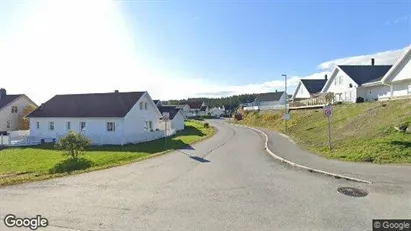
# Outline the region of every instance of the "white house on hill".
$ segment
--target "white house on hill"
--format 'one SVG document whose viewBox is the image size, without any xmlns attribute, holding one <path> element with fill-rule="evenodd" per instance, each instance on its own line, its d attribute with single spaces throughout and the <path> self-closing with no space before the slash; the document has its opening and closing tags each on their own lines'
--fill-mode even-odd
<svg viewBox="0 0 411 231">
<path fill-rule="evenodd" d="M 336 94 L 336 100 L 338 101 L 355 102 L 360 97 L 367 101 L 385 100 L 398 98 L 411 97 L 411 44 L 394 65 L 375 65 L 375 60 L 371 59 L 371 65 L 340 65 L 336 67 L 331 76 L 323 88 L 322 92 L 332 92 Z"/>
<path fill-rule="evenodd" d="M 366 101 L 374 101 L 388 96 L 389 87 L 380 83 L 381 80 L 387 73 L 393 65 L 375 65 L 375 60 L 371 59 L 371 65 L 338 65 L 334 70 L 322 90 L 322 93 L 326 93 L 331 92 L 335 94 L 335 101 L 350 102 L 356 102 L 359 97 L 363 98 Z M 375 82 L 379 84 L 371 85 L 370 84 Z"/>
<path fill-rule="evenodd" d="M 295 91 L 292 97 L 293 100 L 303 99 L 307 99 L 312 98 L 314 94 L 320 93 L 327 81 L 328 79 L 326 74 L 324 79 L 300 79 Z"/>
<path fill-rule="evenodd" d="M 27 96 L 23 94 L 8 95 L 6 89 L 2 88 L 0 90 L 0 132 L 5 131 L 14 131 L 19 129 L 19 118 L 22 114 L 25 108 L 30 105 L 37 107 L 37 105 Z"/>
<path fill-rule="evenodd" d="M 263 93 L 259 94 L 255 99 L 254 102 L 247 104 L 244 108 L 244 110 L 264 110 L 279 109 L 283 108 L 286 101 L 286 96 L 288 100 L 292 96 L 287 96 L 284 92 L 274 91 L 276 92 Z"/>
<path fill-rule="evenodd" d="M 411 44 L 401 57 L 397 61 L 381 80 L 381 84 L 389 86 L 389 97 L 394 98 L 411 97 Z"/>
<path fill-rule="evenodd" d="M 70 130 L 83 134 L 91 139 L 93 144 L 112 144 L 121 145 L 129 143 L 137 143 L 160 138 L 164 136 L 164 131 L 161 130 L 160 120 L 162 115 L 148 93 L 149 92 L 122 92 L 117 91 L 110 93 L 75 94 L 65 95 L 56 95 L 27 116 L 30 120 L 30 138 L 37 141 L 42 139 L 47 140 L 60 138 Z"/>
</svg>

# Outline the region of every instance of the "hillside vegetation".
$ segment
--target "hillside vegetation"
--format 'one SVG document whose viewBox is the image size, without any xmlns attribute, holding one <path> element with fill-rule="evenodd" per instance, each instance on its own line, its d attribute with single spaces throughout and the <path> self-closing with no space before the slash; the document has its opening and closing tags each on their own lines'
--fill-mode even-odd
<svg viewBox="0 0 411 231">
<path fill-rule="evenodd" d="M 333 151 L 328 151 L 327 120 L 324 116 L 322 109 L 291 111 L 291 118 L 288 122 L 289 129 L 287 134 L 291 136 L 294 140 L 302 146 L 314 152 L 325 156 L 329 158 L 352 161 L 382 163 L 411 163 L 411 134 L 397 132 L 394 127 L 405 123 L 411 125 L 411 99 L 395 101 L 340 105 L 333 105 L 333 114 L 331 118 L 331 132 L 333 144 Z M 281 116 L 281 112 L 269 112 L 265 113 L 252 112 L 244 114 L 244 119 L 241 123 L 253 126 L 268 128 L 279 131 L 284 133 L 284 122 Z"/>
</svg>

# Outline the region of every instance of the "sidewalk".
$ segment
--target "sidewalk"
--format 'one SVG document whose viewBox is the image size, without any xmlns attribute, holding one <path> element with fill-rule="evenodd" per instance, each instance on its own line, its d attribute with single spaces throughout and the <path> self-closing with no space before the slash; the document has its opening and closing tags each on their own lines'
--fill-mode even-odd
<svg viewBox="0 0 411 231">
<path fill-rule="evenodd" d="M 292 162 L 312 168 L 338 174 L 370 181 L 374 183 L 406 184 L 411 184 L 411 166 L 389 165 L 382 165 L 367 163 L 359 163 L 349 162 L 327 159 L 325 158 L 302 149 L 289 138 L 284 135 L 268 129 L 262 128 L 257 128 L 259 129 L 267 134 L 268 138 L 268 148 L 277 155 Z"/>
</svg>

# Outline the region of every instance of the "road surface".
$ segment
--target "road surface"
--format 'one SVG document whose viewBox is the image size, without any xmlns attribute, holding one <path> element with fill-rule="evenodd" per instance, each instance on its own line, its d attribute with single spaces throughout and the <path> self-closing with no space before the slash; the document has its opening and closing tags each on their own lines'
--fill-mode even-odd
<svg viewBox="0 0 411 231">
<path fill-rule="evenodd" d="M 372 230 L 372 219 L 383 218 L 411 218 L 411 186 L 401 185 L 387 187 L 382 184 L 371 185 L 346 181 L 315 174 L 289 167 L 276 161 L 266 153 L 263 147 L 263 137 L 251 130 L 218 122 L 211 122 L 220 130 L 214 137 L 188 148 L 144 161 L 120 167 L 45 181 L 0 188 L 0 217 L 3 221 L 6 214 L 14 214 L 19 217 L 33 217 L 38 214 L 48 219 L 50 224 L 48 228 L 39 230 L 236 230 Z M 370 193 L 365 197 L 348 197 L 337 192 L 337 188 L 348 186 L 366 190 Z M 2 221 L 0 230 L 7 230 Z"/>
</svg>

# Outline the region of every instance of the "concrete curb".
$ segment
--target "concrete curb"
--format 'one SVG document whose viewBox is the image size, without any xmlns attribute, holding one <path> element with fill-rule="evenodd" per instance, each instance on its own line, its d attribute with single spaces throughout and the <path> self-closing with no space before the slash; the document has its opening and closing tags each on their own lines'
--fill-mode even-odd
<svg viewBox="0 0 411 231">
<path fill-rule="evenodd" d="M 356 182 L 363 183 L 372 184 L 372 182 L 370 181 L 360 179 L 346 176 L 317 169 L 312 168 L 302 165 L 293 162 L 283 158 L 273 153 L 268 147 L 268 135 L 264 132 L 258 129 L 251 127 L 248 126 L 231 123 L 229 123 L 235 126 L 247 128 L 255 131 L 265 136 L 265 149 L 271 156 L 280 161 L 284 163 L 286 163 L 294 167 L 296 167 L 307 170 L 310 172 L 313 172 L 333 177 L 339 179 L 343 179 Z M 290 139 L 288 136 L 284 135 L 285 136 Z"/>
</svg>

